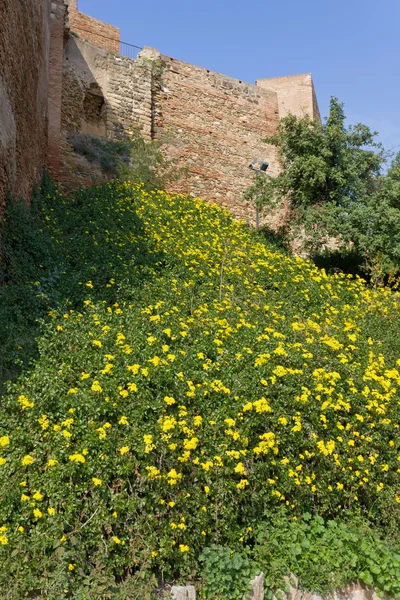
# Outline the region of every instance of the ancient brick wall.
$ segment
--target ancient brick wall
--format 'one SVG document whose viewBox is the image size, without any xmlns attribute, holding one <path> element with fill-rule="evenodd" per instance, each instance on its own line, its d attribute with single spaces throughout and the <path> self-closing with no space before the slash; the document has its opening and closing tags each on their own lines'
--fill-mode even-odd
<svg viewBox="0 0 400 600">
<path fill-rule="evenodd" d="M 229 209 L 238 217 L 254 221 L 255 207 L 243 199 L 243 192 L 250 185 L 253 175 L 248 166 L 253 159 L 268 160 L 269 166 L 268 175 L 273 176 L 279 173 L 280 166 L 275 148 L 264 143 L 265 136 L 275 133 L 280 118 L 290 113 L 300 116 L 309 115 L 313 118 L 320 118 L 311 74 L 258 80 L 255 86 L 160 54 L 156 49 L 144 48 L 135 60 L 119 55 L 119 30 L 78 12 L 77 0 L 69 0 L 69 22 L 71 33 L 65 52 L 63 68 L 62 117 L 61 145 L 63 156 L 62 178 L 66 182 L 93 183 L 86 177 L 90 167 L 72 153 L 68 139 L 71 133 L 85 133 L 112 138 L 124 135 L 131 125 L 140 126 L 145 139 L 158 139 L 162 141 L 165 156 L 175 159 L 177 169 L 184 167 L 186 175 L 170 185 L 170 191 L 186 193 L 216 202 Z"/>
<path fill-rule="evenodd" d="M 120 32 L 119 28 L 106 23 L 78 11 L 78 0 L 69 0 L 69 24 L 72 32 L 76 33 L 78 36 L 96 46 L 112 52 L 119 52 L 120 48 Z"/>
<path fill-rule="evenodd" d="M 46 161 L 47 148 L 48 98 L 48 67 L 50 43 L 50 0 L 35 0 L 35 2 L 23 2 L 12 0 L 0 0 L 0 192 L 0 213 L 4 205 L 5 199 L 8 193 L 29 199 L 33 185 L 40 180 L 43 165 Z"/>
<path fill-rule="evenodd" d="M 307 115 L 314 119 L 321 120 L 313 82 L 311 74 L 303 74 L 301 75 L 287 76 L 265 79 L 260 79 L 256 81 L 257 86 L 276 92 L 278 96 L 279 112 L 279 117 L 282 118 L 289 114 L 293 114 L 299 117 L 303 117 Z"/>
<path fill-rule="evenodd" d="M 99 181 L 100 173 L 80 157 L 73 153 L 69 141 L 71 134 L 82 133 L 115 139 L 124 135 L 133 124 L 140 127 L 145 138 L 151 140 L 153 103 L 152 94 L 153 78 L 151 64 L 126 58 L 93 45 L 79 38 L 70 36 L 64 52 L 61 133 L 62 162 L 61 179 L 64 184 L 91 183 Z"/>
<path fill-rule="evenodd" d="M 216 202 L 232 211 L 238 217 L 254 219 L 254 207 L 243 200 L 243 191 L 250 185 L 253 176 L 247 167 L 254 158 L 265 159 L 270 163 L 270 175 L 278 174 L 279 168 L 275 148 L 264 144 L 264 138 L 276 131 L 279 118 L 277 93 L 164 56 L 154 49 L 145 48 L 134 61 L 71 36 L 65 49 L 63 80 L 62 133 L 63 165 L 62 179 L 66 183 L 85 182 L 88 169 L 80 158 L 73 155 L 68 139 L 72 133 L 86 133 L 112 138 L 123 135 L 132 124 L 141 127 L 143 136 L 147 139 L 157 138 L 163 141 L 165 154 L 176 161 L 176 168 L 184 167 L 187 173 L 178 181 L 170 185 L 170 191 L 186 193 Z"/>
<path fill-rule="evenodd" d="M 188 176 L 172 185 L 172 190 L 190 194 L 212 200 L 229 209 L 239 218 L 254 217 L 254 208 L 243 200 L 243 192 L 250 184 L 253 176 L 247 167 L 254 158 L 265 159 L 269 162 L 271 175 L 277 174 L 279 170 L 275 148 L 265 144 L 262 139 L 276 131 L 279 119 L 277 93 L 167 57 L 162 55 L 161 93 L 157 97 L 157 107 L 156 136 L 160 138 L 167 137 L 169 155 L 177 159 L 178 165 L 188 168 Z"/>
<path fill-rule="evenodd" d="M 63 61 L 64 47 L 67 40 L 68 33 L 67 24 L 67 4 L 62 0 L 51 0 L 50 28 L 49 68 L 48 85 L 48 148 L 47 165 L 53 177 L 57 179 L 60 172 L 61 144 L 61 100 L 63 80 Z"/>
</svg>

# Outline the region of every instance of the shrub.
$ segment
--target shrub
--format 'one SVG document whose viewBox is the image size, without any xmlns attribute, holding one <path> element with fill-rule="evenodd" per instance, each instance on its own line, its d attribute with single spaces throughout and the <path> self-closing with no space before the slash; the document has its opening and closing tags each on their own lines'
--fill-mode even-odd
<svg viewBox="0 0 400 600">
<path fill-rule="evenodd" d="M 174 160 L 165 157 L 162 151 L 165 140 L 155 140 L 147 141 L 143 139 L 139 129 L 132 127 L 121 138 L 115 140 L 102 138 L 87 134 L 77 133 L 69 135 L 69 140 L 75 152 L 85 157 L 91 162 L 97 163 L 107 176 L 115 177 L 133 182 L 140 182 L 148 190 L 155 188 L 164 188 L 167 182 L 178 180 L 186 170 L 177 168 Z"/>
<path fill-rule="evenodd" d="M 354 514 L 342 516 L 342 520 L 325 520 L 320 516 L 305 513 L 296 520 L 290 519 L 285 511 L 281 511 L 268 521 L 261 523 L 257 531 L 256 541 L 252 554 L 253 561 L 263 570 L 266 576 L 267 597 L 271 598 L 276 589 L 286 590 L 288 574 L 293 573 L 298 576 L 300 588 L 326 594 L 337 588 L 342 588 L 352 582 L 360 581 L 391 597 L 398 597 L 400 590 L 400 547 L 389 540 L 382 540 L 370 527 L 366 521 Z"/>
<path fill-rule="evenodd" d="M 228 547 L 219 547 L 215 545 L 204 549 L 198 560 L 202 563 L 201 577 L 203 581 L 201 591 L 201 597 L 211 600 L 243 600 L 244 596 L 249 597 L 251 594 L 250 580 L 254 577 L 256 568 L 251 562 L 247 556 L 232 550 Z"/>
<path fill-rule="evenodd" d="M 363 280 L 318 270 L 312 263 L 277 252 L 220 209 L 195 200 L 158 191 L 148 192 L 138 185 L 116 183 L 80 193 L 72 200 L 63 199 L 70 229 L 53 231 L 73 254 L 71 277 L 64 280 L 66 298 L 74 297 L 75 304 L 62 311 L 52 310 L 51 320 L 39 342 L 39 358 L 31 372 L 9 387 L 0 407 L 0 555 L 0 588 L 18 597 L 37 589 L 59 599 L 76 596 L 95 570 L 103 572 L 110 586 L 128 583 L 143 567 L 146 580 L 152 573 L 189 578 L 198 568 L 198 557 L 204 547 L 217 543 L 241 554 L 243 546 L 254 544 L 254 532 L 261 519 L 284 508 L 289 519 L 317 511 L 325 520 L 339 519 L 351 511 L 371 520 L 374 529 L 383 533 L 397 532 L 399 502 L 399 338 L 399 293 L 367 287 Z M 75 246 L 86 236 L 88 245 Z"/>
</svg>

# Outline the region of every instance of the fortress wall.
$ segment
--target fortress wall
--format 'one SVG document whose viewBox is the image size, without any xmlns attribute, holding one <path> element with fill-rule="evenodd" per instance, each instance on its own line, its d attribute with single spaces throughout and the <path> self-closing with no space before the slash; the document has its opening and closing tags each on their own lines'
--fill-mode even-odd
<svg viewBox="0 0 400 600">
<path fill-rule="evenodd" d="M 186 193 L 216 202 L 229 209 L 239 218 L 254 219 L 254 208 L 242 199 L 243 190 L 250 185 L 253 176 L 247 167 L 253 158 L 266 159 L 270 164 L 270 174 L 277 174 L 279 169 L 275 148 L 263 144 L 263 137 L 275 132 L 279 122 L 277 93 L 167 57 L 161 56 L 161 90 L 156 99 L 157 105 L 155 126 L 156 138 L 167 138 L 167 154 L 177 160 L 178 165 L 188 168 L 188 176 L 171 185 L 171 191 Z"/>
<path fill-rule="evenodd" d="M 76 33 L 78 36 L 96 46 L 112 52 L 119 52 L 120 48 L 120 29 L 78 11 L 78 0 L 69 0 L 69 22 L 71 31 Z"/>
<path fill-rule="evenodd" d="M 64 183 L 70 184 L 98 182 L 100 173 L 83 159 L 72 152 L 72 148 L 68 141 L 70 134 L 81 133 L 114 139 L 123 136 L 132 125 L 140 126 L 144 137 L 151 139 L 152 121 L 152 70 L 149 64 L 135 61 L 97 47 L 81 39 L 70 36 L 64 53 L 62 103 L 61 140 L 63 163 L 61 178 Z M 92 179 L 88 173 L 96 174 L 96 182 Z"/>
<path fill-rule="evenodd" d="M 61 152 L 60 147 L 61 133 L 60 129 L 61 125 L 61 101 L 63 77 L 63 53 L 68 31 L 66 28 L 67 6 L 63 0 L 51 0 L 50 31 L 49 66 L 48 95 L 48 148 L 47 165 L 53 177 L 58 179 L 60 168 L 60 162 Z"/>
<path fill-rule="evenodd" d="M 287 76 L 265 79 L 261 79 L 257 80 L 256 85 L 262 88 L 274 91 L 278 94 L 279 112 L 279 117 L 282 118 L 289 114 L 293 114 L 299 117 L 303 117 L 307 115 L 314 119 L 321 121 L 317 100 L 311 74 L 302 74 L 300 75 Z"/>
<path fill-rule="evenodd" d="M 4 207 L 4 203 L 8 192 L 23 197 L 28 201 L 33 185 L 40 180 L 43 166 L 46 161 L 47 147 L 48 103 L 48 69 L 50 42 L 50 0 L 38 0 L 27 2 L 0 0 L 0 151 L 0 214 Z"/>
</svg>

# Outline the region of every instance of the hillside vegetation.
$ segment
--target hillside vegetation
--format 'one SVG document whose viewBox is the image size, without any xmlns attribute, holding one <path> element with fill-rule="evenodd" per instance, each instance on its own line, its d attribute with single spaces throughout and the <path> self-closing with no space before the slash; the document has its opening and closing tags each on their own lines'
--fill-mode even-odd
<svg viewBox="0 0 400 600">
<path fill-rule="evenodd" d="M 216 544 L 252 558 L 252 568 L 274 574 L 276 586 L 287 568 L 301 568 L 299 557 L 307 554 L 311 539 L 334 550 L 326 576 L 333 584 L 345 582 L 340 577 L 359 578 L 393 595 L 400 594 L 400 558 L 395 541 L 400 503 L 400 405 L 400 295 L 386 288 L 370 289 L 361 279 L 319 270 L 312 262 L 282 254 L 225 212 L 198 200 L 144 189 L 139 184 L 113 183 L 65 198 L 53 189 L 38 208 L 38 236 L 48 241 L 48 262 L 42 279 L 27 281 L 26 295 L 39 316 L 48 313 L 41 331 L 37 361 L 14 383 L 9 383 L 0 406 L 0 586 L 3 598 L 21 598 L 32 591 L 42 598 L 144 598 L 155 586 L 154 578 L 199 578 L 198 558 L 203 550 Z M 294 553 L 277 565 L 270 562 L 272 549 L 282 552 L 286 545 Z M 322 554 L 309 558 L 317 577 L 328 558 Z M 340 565 L 343 552 L 342 573 L 333 574 L 335 561 Z"/>
</svg>

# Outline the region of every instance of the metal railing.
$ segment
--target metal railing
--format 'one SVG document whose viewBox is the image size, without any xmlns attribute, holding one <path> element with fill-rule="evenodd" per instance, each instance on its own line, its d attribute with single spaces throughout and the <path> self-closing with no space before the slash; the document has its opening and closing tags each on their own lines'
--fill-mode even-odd
<svg viewBox="0 0 400 600">
<path fill-rule="evenodd" d="M 120 53 L 121 55 L 132 59 L 136 59 L 139 52 L 139 51 L 143 49 L 144 48 L 135 45 L 120 41 Z"/>
<path fill-rule="evenodd" d="M 138 52 L 144 48 L 133 44 L 123 42 L 118 39 L 109 37 L 99 33 L 86 30 L 75 26 L 72 28 L 72 32 L 75 31 L 82 32 L 82 35 L 80 32 L 80 37 L 85 40 L 89 41 L 99 37 L 109 41 L 110 42 L 109 46 L 114 48 L 119 44 L 119 54 L 122 56 L 133 59 L 137 59 Z"/>
</svg>

